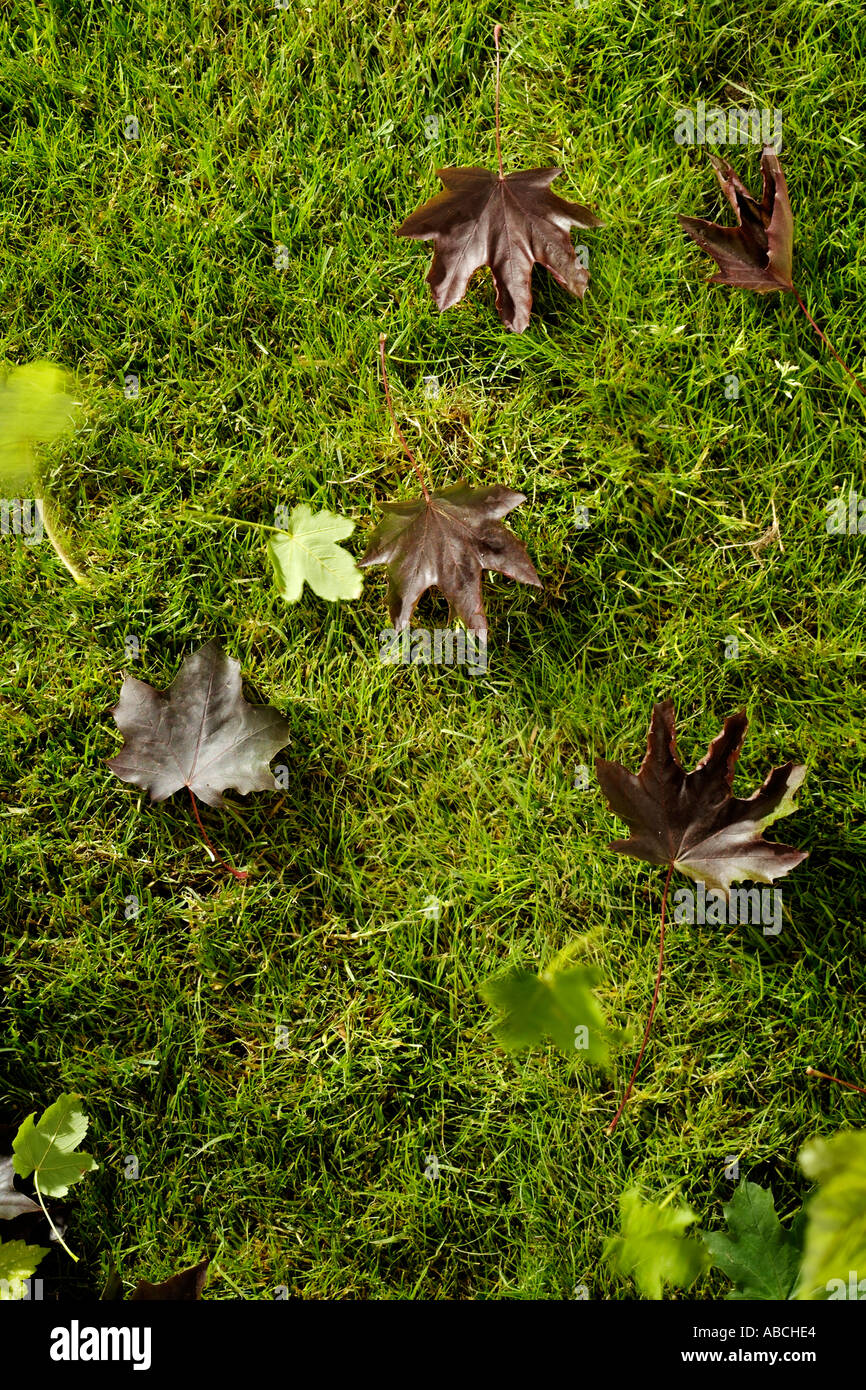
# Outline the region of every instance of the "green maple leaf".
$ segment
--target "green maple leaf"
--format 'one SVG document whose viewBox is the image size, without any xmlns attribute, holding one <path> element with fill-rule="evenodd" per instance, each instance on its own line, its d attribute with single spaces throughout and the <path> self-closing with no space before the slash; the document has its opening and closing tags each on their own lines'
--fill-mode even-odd
<svg viewBox="0 0 866 1390">
<path fill-rule="evenodd" d="M 20 1240 L 0 1242 L 0 1301 L 14 1301 L 24 1299 L 26 1291 L 24 1285 L 25 1281 L 31 1278 L 40 1262 L 49 1252 L 48 1248 L 29 1245 Z"/>
<path fill-rule="evenodd" d="M 727 1295 L 728 1300 L 788 1300 L 791 1296 L 798 1276 L 802 1239 L 801 1222 L 796 1220 L 789 1231 L 783 1228 L 776 1214 L 772 1192 L 744 1179 L 736 1189 L 731 1202 L 723 1205 L 728 1232 L 703 1233 L 702 1238 L 716 1265 L 734 1282 L 735 1287 Z"/>
<path fill-rule="evenodd" d="M 33 1113 L 22 1123 L 13 1142 L 15 1172 L 24 1179 L 33 1173 L 37 1192 L 46 1196 L 61 1197 L 89 1171 L 99 1167 L 90 1155 L 75 1151 L 87 1132 L 88 1120 L 79 1103 L 81 1098 L 75 1093 L 62 1094 L 43 1114 L 36 1124 Z"/>
<path fill-rule="evenodd" d="M 661 1300 L 663 1283 L 686 1289 L 708 1265 L 709 1257 L 700 1240 L 684 1235 L 686 1228 L 696 1220 L 696 1214 L 687 1206 L 675 1207 L 643 1201 L 638 1190 L 632 1189 L 623 1193 L 620 1199 L 621 1233 L 606 1242 L 604 1256 L 617 1274 L 632 1276 L 645 1297 L 652 1300 Z"/>
<path fill-rule="evenodd" d="M 866 1278 L 866 1131 L 841 1131 L 828 1139 L 813 1139 L 800 1150 L 799 1163 L 807 1177 L 818 1183 L 820 1190 L 807 1201 L 805 1243 L 798 1298 L 802 1300 L 824 1299 L 831 1281 L 842 1280 L 846 1286 L 852 1271 L 858 1279 Z"/>
<path fill-rule="evenodd" d="M 302 504 L 292 510 L 287 529 L 269 538 L 266 548 L 283 598 L 294 603 L 300 598 L 305 580 L 318 596 L 328 601 L 359 598 L 364 580 L 351 554 L 336 542 L 348 537 L 354 528 L 354 522 L 325 510 L 314 514 L 308 505 Z"/>
<path fill-rule="evenodd" d="M 608 1062 L 611 1038 L 615 1035 L 608 1029 L 592 988 L 599 983 L 600 973 L 593 967 L 576 967 L 562 971 L 545 971 L 540 976 L 523 969 L 515 969 L 485 982 L 481 990 L 483 997 L 504 1014 L 496 1029 L 500 1043 L 511 1051 L 538 1044 L 547 1035 L 566 1054 L 604 1065 Z"/>
<path fill-rule="evenodd" d="M 36 469 L 32 444 L 50 442 L 74 427 L 77 411 L 76 403 L 67 393 L 71 380 L 64 370 L 47 361 L 37 361 L 12 370 L 0 389 L 0 480 L 4 485 L 28 482 Z"/>
</svg>

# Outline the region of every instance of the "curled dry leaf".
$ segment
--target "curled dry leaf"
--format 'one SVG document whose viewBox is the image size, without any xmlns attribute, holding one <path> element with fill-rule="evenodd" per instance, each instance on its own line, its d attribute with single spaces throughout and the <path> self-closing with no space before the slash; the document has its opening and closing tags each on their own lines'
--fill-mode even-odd
<svg viewBox="0 0 866 1390">
<path fill-rule="evenodd" d="M 679 220 L 686 233 L 717 262 L 719 270 L 709 283 L 740 287 L 760 293 L 790 292 L 821 342 L 865 396 L 866 387 L 842 358 L 813 317 L 792 280 L 793 218 L 786 183 L 779 160 L 772 146 L 765 146 L 762 153 L 763 192 L 760 203 L 753 197 L 727 161 L 710 155 L 720 185 L 737 218 L 738 227 L 732 228 L 695 218 L 680 216 Z"/>
<path fill-rule="evenodd" d="M 735 286 L 763 293 L 778 291 L 793 292 L 792 274 L 793 218 L 786 183 L 779 160 L 772 146 L 765 146 L 762 153 L 763 190 L 760 202 L 753 198 L 728 161 L 714 155 L 710 156 L 718 181 L 736 216 L 738 227 L 732 228 L 697 218 L 680 216 L 679 220 L 686 233 L 717 262 L 719 269 L 709 283 Z"/>
</svg>

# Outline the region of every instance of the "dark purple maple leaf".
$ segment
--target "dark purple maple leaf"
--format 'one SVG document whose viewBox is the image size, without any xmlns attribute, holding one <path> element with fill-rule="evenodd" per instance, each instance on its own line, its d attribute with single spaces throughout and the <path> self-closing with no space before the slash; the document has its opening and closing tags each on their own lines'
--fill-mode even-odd
<svg viewBox="0 0 866 1390">
<path fill-rule="evenodd" d="M 687 216 L 679 216 L 679 221 L 688 235 L 715 260 L 720 269 L 708 283 L 744 288 L 760 293 L 780 292 L 791 293 L 810 325 L 827 349 L 865 396 L 866 388 L 840 355 L 815 320 L 792 280 L 793 218 L 786 181 L 773 146 L 765 146 L 762 153 L 763 190 L 760 203 L 751 195 L 728 161 L 714 155 L 710 156 L 718 181 L 736 216 L 738 225 L 734 228 Z"/>
<path fill-rule="evenodd" d="M 751 798 L 733 797 L 732 788 L 735 765 L 749 724 L 744 710 L 727 718 L 703 760 L 690 773 L 684 770 L 676 746 L 674 705 L 669 699 L 653 706 L 645 756 L 636 776 L 618 763 L 596 759 L 596 771 L 611 810 L 630 826 L 630 838 L 611 842 L 611 850 L 668 868 L 661 908 L 659 960 L 653 998 L 639 1054 L 620 1104 L 607 1132 L 614 1132 L 629 1097 L 646 1048 L 659 996 L 663 968 L 668 890 L 674 868 L 728 896 L 731 883 L 746 879 L 769 883 L 793 870 L 807 855 L 793 847 L 764 841 L 762 832 L 776 820 L 795 811 L 795 796 L 807 771 L 803 765 L 789 763 L 772 771 Z"/>
<path fill-rule="evenodd" d="M 185 658 L 178 675 L 164 693 L 126 674 L 118 704 L 111 713 L 126 742 L 108 764 L 119 778 L 149 791 L 151 802 L 161 801 L 184 787 L 213 807 L 224 805 L 223 790 L 230 786 L 242 794 L 257 790 L 273 790 L 276 784 L 267 763 L 289 740 L 289 726 L 276 709 L 254 707 L 242 698 L 239 662 L 226 656 L 215 639 Z"/>
<path fill-rule="evenodd" d="M 182 1271 L 159 1283 L 151 1283 L 145 1280 L 138 1281 L 129 1301 L 199 1301 L 202 1294 L 210 1261 L 206 1258 L 198 1265 Z"/>
<path fill-rule="evenodd" d="M 686 773 L 676 749 L 674 704 L 669 700 L 654 705 L 644 760 L 636 776 L 617 763 L 596 759 L 597 776 L 612 810 L 631 827 L 629 839 L 612 842 L 611 849 L 653 864 L 673 866 L 698 881 L 727 893 L 731 883 L 746 880 L 769 883 L 791 871 L 807 854 L 789 846 L 765 841 L 762 834 L 774 821 L 795 811 L 795 795 L 805 776 L 806 766 L 790 763 L 771 771 L 758 791 L 746 799 L 733 796 L 732 785 L 735 765 L 749 724 L 744 710 L 729 717 L 698 767 Z"/>
<path fill-rule="evenodd" d="M 185 658 L 178 675 L 163 694 L 133 676 L 125 675 L 118 704 L 111 713 L 125 740 L 122 749 L 107 764 L 120 779 L 148 791 L 153 804 L 186 787 L 201 835 L 215 859 L 239 881 L 245 881 L 248 875 L 220 859 L 209 838 L 198 811 L 197 797 L 214 808 L 224 805 L 223 791 L 230 787 L 243 794 L 258 790 L 275 790 L 277 785 L 267 763 L 289 741 L 289 726 L 274 708 L 253 706 L 243 699 L 239 662 L 226 656 L 215 639 Z"/>
<path fill-rule="evenodd" d="M 412 213 L 397 230 L 397 235 L 434 242 L 434 257 L 427 279 L 440 312 L 462 300 L 473 272 L 489 265 L 494 280 L 497 310 L 504 325 L 516 333 L 524 332 L 529 323 L 532 305 L 531 278 L 534 263 L 542 264 L 560 285 L 581 299 L 590 278 L 571 241 L 570 227 L 590 228 L 604 225 L 587 207 L 558 197 L 549 186 L 564 171 L 556 166 L 504 174 L 500 133 L 500 25 L 495 26 L 493 35 L 496 51 L 495 121 L 498 173 L 481 167 L 449 167 L 436 171 L 445 189 Z"/>
<path fill-rule="evenodd" d="M 495 571 L 539 588 L 541 584 L 523 543 L 501 523 L 500 519 L 525 500 L 525 496 L 502 485 L 474 488 L 462 482 L 453 487 L 407 502 L 383 503 L 385 515 L 374 532 L 359 566 L 386 565 L 389 579 L 388 606 L 394 629 L 405 630 L 419 597 L 434 584 L 446 595 L 452 610 L 470 631 L 486 635 L 487 621 L 482 602 L 482 571 Z"/>
<path fill-rule="evenodd" d="M 763 180 L 762 197 L 760 203 L 751 195 L 728 161 L 714 155 L 710 156 L 718 181 L 736 216 L 738 225 L 733 228 L 692 217 L 680 216 L 679 221 L 686 233 L 718 263 L 719 270 L 709 282 L 745 288 L 761 293 L 777 291 L 794 292 L 792 279 L 793 219 L 786 183 L 780 162 L 772 146 L 763 148 L 761 164 Z"/>
<path fill-rule="evenodd" d="M 581 299 L 591 276 L 578 257 L 570 236 L 570 227 L 592 228 L 603 224 L 586 206 L 560 198 L 548 187 L 563 171 L 559 167 L 536 169 L 503 175 L 479 167 L 439 169 L 438 176 L 446 188 L 408 217 L 396 231 L 399 236 L 434 241 L 434 257 L 427 279 L 440 312 L 462 300 L 473 272 L 484 266 L 490 266 L 496 291 L 496 306 L 503 324 L 517 334 L 528 327 L 532 305 L 531 276 L 534 263 L 542 264 L 563 288 Z"/>
</svg>

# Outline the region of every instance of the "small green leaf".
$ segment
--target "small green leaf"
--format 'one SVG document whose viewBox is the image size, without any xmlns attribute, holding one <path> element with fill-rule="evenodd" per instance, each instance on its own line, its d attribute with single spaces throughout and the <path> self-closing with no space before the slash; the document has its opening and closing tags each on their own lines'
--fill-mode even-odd
<svg viewBox="0 0 866 1390">
<path fill-rule="evenodd" d="M 24 1299 L 26 1292 L 24 1285 L 25 1281 L 32 1277 L 41 1260 L 50 1252 L 48 1248 L 28 1245 L 22 1240 L 0 1242 L 0 1301 L 14 1301 Z"/>
<path fill-rule="evenodd" d="M 791 1296 L 799 1271 L 801 1238 L 799 1227 L 783 1228 L 775 1211 L 772 1193 L 756 1184 L 743 1180 L 736 1189 L 731 1202 L 723 1206 L 729 1232 L 704 1233 L 702 1238 L 716 1265 L 734 1282 L 735 1287 L 727 1295 L 728 1300 L 786 1300 Z"/>
<path fill-rule="evenodd" d="M 515 969 L 485 982 L 481 991 L 488 1003 L 501 1010 L 504 1015 L 496 1030 L 500 1043 L 511 1051 L 540 1043 L 548 1035 L 562 1052 L 575 1058 L 582 1058 L 594 1063 L 607 1064 L 612 1035 L 591 989 L 599 983 L 600 975 L 594 967 L 577 967 L 561 972 L 545 972 L 538 976 L 527 970 Z"/>
<path fill-rule="evenodd" d="M 79 1103 L 80 1097 L 73 1093 L 63 1095 L 45 1111 L 36 1124 L 32 1113 L 22 1124 L 13 1142 L 15 1172 L 24 1179 L 33 1173 L 38 1191 L 45 1196 L 60 1197 L 87 1172 L 99 1167 L 90 1155 L 74 1151 L 84 1138 L 88 1128 L 88 1120 Z"/>
<path fill-rule="evenodd" d="M 663 1282 L 686 1289 L 708 1265 L 709 1257 L 700 1241 L 684 1235 L 685 1229 L 697 1219 L 695 1214 L 688 1206 L 673 1207 L 643 1201 L 638 1191 L 633 1189 L 623 1193 L 620 1199 L 621 1233 L 606 1242 L 604 1256 L 617 1274 L 631 1275 L 646 1298 L 653 1300 L 661 1300 Z"/>
<path fill-rule="evenodd" d="M 847 1291 L 852 1272 L 856 1282 L 866 1278 L 866 1130 L 840 1132 L 827 1139 L 813 1139 L 800 1150 L 799 1163 L 807 1177 L 819 1184 L 819 1190 L 806 1204 L 806 1234 L 798 1300 L 824 1300 L 834 1289 L 839 1297 L 840 1280 Z"/>
<path fill-rule="evenodd" d="M 302 504 L 293 509 L 287 529 L 268 539 L 267 547 L 282 597 L 291 602 L 299 601 L 305 580 L 318 596 L 328 601 L 359 598 L 364 579 L 351 554 L 335 542 L 348 537 L 354 528 L 354 522 L 324 510 L 314 514 L 308 505 Z"/>
<path fill-rule="evenodd" d="M 32 444 L 42 442 L 50 442 L 74 427 L 77 411 L 76 403 L 67 393 L 71 380 L 64 370 L 47 361 L 37 361 L 12 370 L 0 389 L 0 483 L 23 483 L 32 477 L 35 466 Z"/>
</svg>

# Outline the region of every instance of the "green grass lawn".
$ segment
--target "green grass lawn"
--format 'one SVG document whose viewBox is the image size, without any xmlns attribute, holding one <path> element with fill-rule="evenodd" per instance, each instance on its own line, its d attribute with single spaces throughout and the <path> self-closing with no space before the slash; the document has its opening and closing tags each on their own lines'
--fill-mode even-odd
<svg viewBox="0 0 866 1390">
<path fill-rule="evenodd" d="M 270 1299 L 278 1285 L 307 1297 L 455 1299 L 637 1297 L 601 1260 L 623 1188 L 680 1193 L 711 1226 L 731 1192 L 724 1161 L 773 1188 L 784 1219 L 807 1191 L 795 1157 L 806 1137 L 866 1123 L 863 1097 L 805 1078 L 807 1064 L 864 1082 L 864 537 L 827 535 L 824 504 L 841 490 L 865 492 L 866 401 L 819 343 L 792 299 L 706 287 L 711 264 L 679 230 L 677 212 L 728 220 L 705 149 L 673 142 L 677 107 L 750 105 L 784 111 L 783 160 L 795 215 L 795 284 L 847 363 L 866 373 L 866 64 L 858 0 L 827 3 L 511 5 L 317 0 L 290 8 L 174 0 L 133 7 L 17 0 L 0 19 L 1 358 L 7 366 L 45 357 L 76 370 L 87 409 L 81 430 L 51 453 L 52 489 L 92 591 L 75 585 L 50 548 L 0 536 L 0 859 L 5 958 L 0 1119 L 13 1126 L 69 1089 L 85 1097 L 99 1169 L 68 1196 L 69 1240 L 81 1263 L 55 1251 L 41 1268 L 47 1295 L 99 1292 L 113 1257 L 125 1279 L 157 1279 L 212 1253 L 208 1298 Z M 543 591 L 488 577 L 489 670 L 380 666 L 377 633 L 388 624 L 383 570 L 369 570 L 356 604 L 284 603 L 274 592 L 260 532 L 191 518 L 191 508 L 271 524 L 277 504 L 326 506 L 356 519 L 356 556 L 384 501 L 418 493 L 386 412 L 375 355 L 385 331 L 397 416 L 437 485 L 506 483 L 528 497 L 510 519 L 543 579 Z M 601 754 L 638 768 L 653 700 L 675 699 L 682 756 L 693 767 L 729 712 L 746 705 L 752 721 L 734 787 L 748 796 L 773 764 L 808 762 L 800 811 L 770 834 L 811 852 L 784 884 L 784 930 L 671 926 L 661 1004 L 632 1101 L 612 1138 L 604 1135 L 630 1071 L 653 991 L 663 873 L 607 850 L 621 831 L 595 783 L 575 788 L 575 768 Z M 593 280 L 581 303 L 536 270 L 534 319 L 522 337 L 502 330 L 488 273 L 475 277 L 463 304 L 439 316 L 425 283 L 431 248 L 392 235 L 450 164 L 494 164 L 492 26 L 503 26 L 502 125 L 505 168 L 562 165 L 555 192 L 593 206 L 607 225 L 585 234 Z M 212 840 L 251 876 L 241 885 L 212 865 L 182 796 L 154 807 L 105 767 L 121 743 L 111 717 L 124 669 L 163 689 L 187 653 L 215 635 L 242 663 L 248 697 L 286 713 L 290 787 L 203 813 Z M 636 1035 L 606 1075 L 543 1047 L 511 1056 L 498 1047 L 479 985 L 508 963 L 540 968 L 567 947 L 604 975 L 598 994 L 608 1019 Z M 727 152 L 749 187 L 760 187 L 758 149 Z M 415 618 L 429 628 L 448 621 L 445 600 L 428 593 Z M 728 1285 L 714 1273 L 687 1296 L 716 1298 Z M 124 397 L 124 374 L 139 375 L 140 397 Z"/>
</svg>

